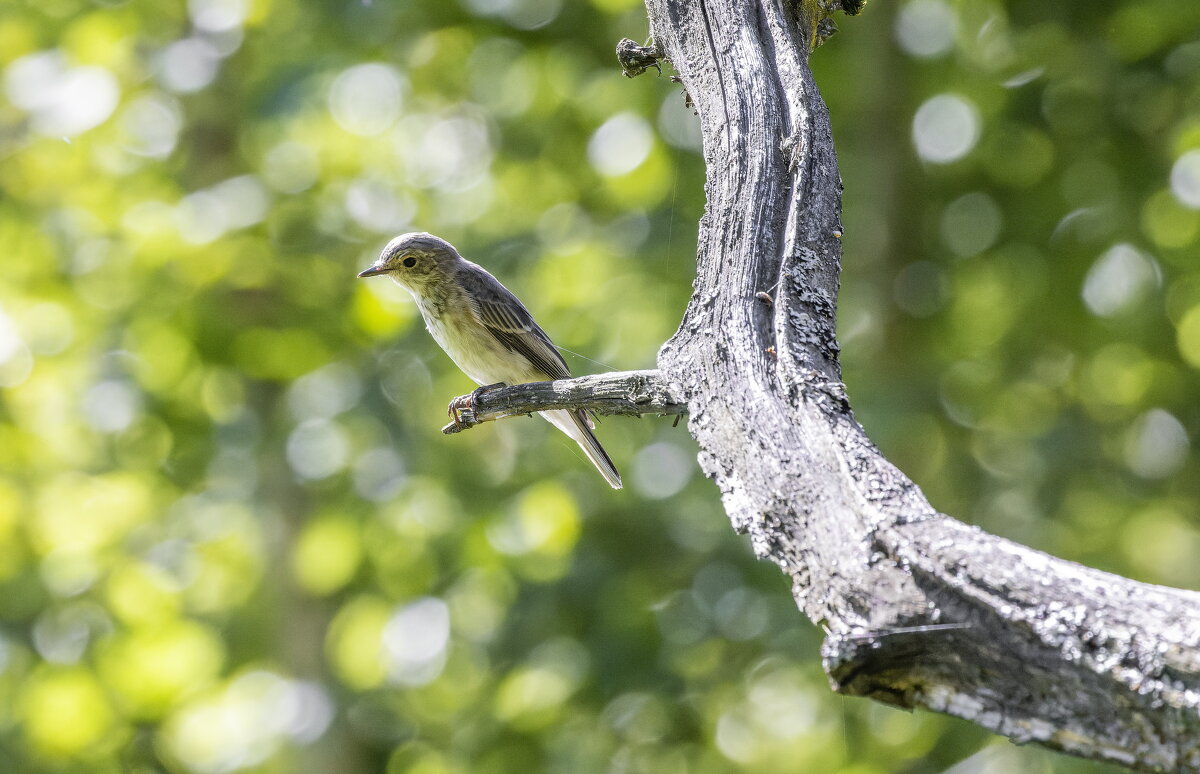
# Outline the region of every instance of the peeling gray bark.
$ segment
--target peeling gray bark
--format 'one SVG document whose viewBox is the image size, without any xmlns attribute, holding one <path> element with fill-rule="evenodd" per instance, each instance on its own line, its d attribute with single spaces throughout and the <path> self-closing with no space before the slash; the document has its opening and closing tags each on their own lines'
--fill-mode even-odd
<svg viewBox="0 0 1200 774">
<path fill-rule="evenodd" d="M 573 379 L 482 388 L 471 394 L 471 408 L 460 410 L 458 420 L 443 427 L 442 432 L 448 434 L 460 432 L 482 423 L 516 415 L 525 415 L 538 411 L 558 409 L 586 409 L 597 415 L 623 415 L 636 416 L 644 414 L 677 415 L 685 413 L 686 407 L 678 395 L 673 394 L 658 370 L 640 370 L 584 376 Z M 462 401 L 469 396 L 462 396 L 455 401 Z"/>
<path fill-rule="evenodd" d="M 828 31 L 828 2 L 784 0 L 646 0 L 655 47 L 673 64 L 699 115 L 704 142 L 707 205 L 700 224 L 694 293 L 678 331 L 659 353 L 659 366 L 672 394 L 686 397 L 690 430 L 701 446 L 700 464 L 717 485 L 735 529 L 749 534 L 756 553 L 775 562 L 790 578 L 799 608 L 830 632 L 821 650 L 833 689 L 906 707 L 923 707 L 962 717 L 1010 738 L 1147 771 L 1200 772 L 1200 594 L 1131 581 L 1064 561 L 971 528 L 935 511 L 916 486 L 881 455 L 853 417 L 840 376 L 834 323 L 840 255 L 840 185 L 827 114 L 806 62 L 811 44 Z M 775 297 L 772 305 L 758 299 L 762 291 Z"/>
</svg>

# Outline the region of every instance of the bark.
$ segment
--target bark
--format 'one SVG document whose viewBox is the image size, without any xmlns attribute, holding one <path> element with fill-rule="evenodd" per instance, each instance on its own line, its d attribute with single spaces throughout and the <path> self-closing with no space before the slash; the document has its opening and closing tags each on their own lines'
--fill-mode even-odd
<svg viewBox="0 0 1200 774">
<path fill-rule="evenodd" d="M 643 370 L 590 375 L 573 379 L 506 386 L 493 386 L 480 388 L 470 395 L 457 398 L 451 405 L 469 403 L 469 408 L 459 408 L 457 419 L 441 429 L 443 433 L 453 434 L 485 422 L 516 415 L 526 415 L 536 411 L 559 409 L 586 409 L 597 415 L 625 415 L 636 416 L 644 414 L 679 415 L 687 410 L 681 399 L 672 393 L 657 370 Z"/>
<path fill-rule="evenodd" d="M 656 52 L 674 66 L 698 113 L 704 140 L 707 205 L 700 224 L 695 289 L 679 330 L 658 355 L 668 393 L 686 398 L 690 430 L 701 446 L 700 464 L 717 485 L 735 529 L 749 534 L 758 556 L 774 561 L 790 578 L 799 608 L 829 631 L 821 653 L 834 690 L 907 707 L 924 707 L 965 718 L 1019 742 L 1033 742 L 1087 758 L 1111 761 L 1144 771 L 1200 771 L 1200 594 L 1143 584 L 1064 561 L 969 527 L 935 511 L 913 483 L 881 456 L 854 418 L 840 377 L 834 321 L 840 256 L 840 184 L 825 107 L 807 65 L 808 52 L 830 31 L 828 0 L 646 0 Z M 644 49 L 625 47 L 641 59 L 623 64 L 646 69 Z"/>
</svg>

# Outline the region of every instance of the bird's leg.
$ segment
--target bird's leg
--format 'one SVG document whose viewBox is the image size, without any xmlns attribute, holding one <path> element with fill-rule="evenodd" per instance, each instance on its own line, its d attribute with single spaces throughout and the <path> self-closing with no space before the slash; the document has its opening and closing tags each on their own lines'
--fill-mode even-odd
<svg viewBox="0 0 1200 774">
<path fill-rule="evenodd" d="M 463 424 L 461 413 L 466 416 L 468 424 L 474 424 L 474 401 L 481 392 L 494 388 L 507 386 L 502 382 L 479 386 L 468 395 L 455 397 L 448 405 L 448 416 L 452 418 L 455 425 Z"/>
</svg>

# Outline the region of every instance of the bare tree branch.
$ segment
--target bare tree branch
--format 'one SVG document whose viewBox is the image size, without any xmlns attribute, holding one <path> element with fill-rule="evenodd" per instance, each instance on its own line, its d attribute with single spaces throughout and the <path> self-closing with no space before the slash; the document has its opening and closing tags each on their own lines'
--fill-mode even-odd
<svg viewBox="0 0 1200 774">
<path fill-rule="evenodd" d="M 659 366 L 672 394 L 687 397 L 690 430 L 701 446 L 700 465 L 717 484 L 734 528 L 750 535 L 757 554 L 773 561 L 789 576 L 799 607 L 830 630 L 821 652 L 834 689 L 906 707 L 924 707 L 958 716 L 1009 737 L 1145 771 L 1200 772 L 1200 594 L 1136 582 L 1080 566 L 995 537 L 938 513 L 915 485 L 880 454 L 853 417 L 840 376 L 834 321 L 840 259 L 840 183 L 826 109 L 807 65 L 808 51 L 830 31 L 828 0 L 646 0 L 655 47 L 675 68 L 699 115 L 707 173 L 707 206 L 700 224 L 694 293 L 677 333 L 659 352 Z M 758 300 L 762 292 L 774 293 L 772 305 Z"/>
<path fill-rule="evenodd" d="M 686 405 L 668 386 L 658 370 L 641 370 L 590 375 L 566 380 L 481 388 L 470 395 L 458 398 L 450 404 L 465 402 L 470 404 L 470 408 L 458 410 L 458 420 L 445 426 L 441 432 L 448 434 L 460 432 L 482 423 L 516 415 L 524 415 L 539 411 L 557 409 L 584 409 L 598 415 L 624 415 L 635 416 L 644 414 L 679 415 L 686 412 Z"/>
</svg>

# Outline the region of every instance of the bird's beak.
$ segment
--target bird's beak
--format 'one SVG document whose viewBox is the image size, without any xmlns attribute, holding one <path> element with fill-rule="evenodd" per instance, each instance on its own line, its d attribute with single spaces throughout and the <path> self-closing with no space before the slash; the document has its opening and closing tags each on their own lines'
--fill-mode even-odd
<svg viewBox="0 0 1200 774">
<path fill-rule="evenodd" d="M 357 277 L 364 278 L 387 273 L 386 269 L 379 265 L 374 265 L 358 273 Z"/>
</svg>

